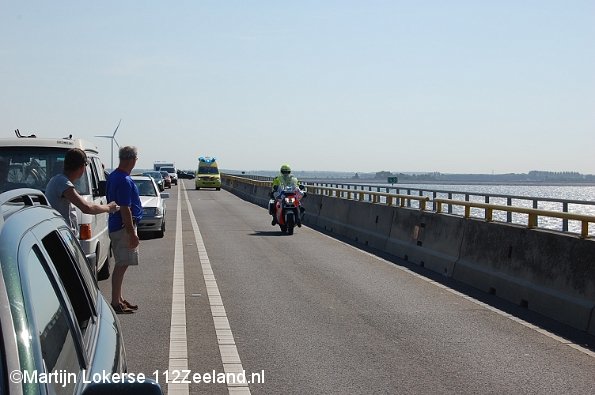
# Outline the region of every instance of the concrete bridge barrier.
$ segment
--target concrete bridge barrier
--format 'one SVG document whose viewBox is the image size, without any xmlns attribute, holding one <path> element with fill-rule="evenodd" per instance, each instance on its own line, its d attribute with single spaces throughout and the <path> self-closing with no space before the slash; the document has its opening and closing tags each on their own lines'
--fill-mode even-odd
<svg viewBox="0 0 595 395">
<path fill-rule="evenodd" d="M 489 293 L 493 294 L 574 327 L 595 334 L 593 311 L 595 307 L 595 241 L 548 231 L 527 229 L 516 225 L 491 223 L 468 218 L 462 242 L 460 256 L 454 269 L 453 278 Z"/>
<path fill-rule="evenodd" d="M 465 222 L 463 218 L 447 215 L 439 215 L 434 213 L 395 207 L 395 214 L 388 241 L 386 251 L 394 255 L 438 273 L 451 277 L 453 272 L 455 264 L 459 257 L 461 244 L 465 228 Z"/>
</svg>

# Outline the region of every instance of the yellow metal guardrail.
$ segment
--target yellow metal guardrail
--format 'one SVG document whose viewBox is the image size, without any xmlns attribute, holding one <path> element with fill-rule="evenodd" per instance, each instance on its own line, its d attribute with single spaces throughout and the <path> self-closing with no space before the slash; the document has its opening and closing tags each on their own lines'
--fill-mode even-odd
<svg viewBox="0 0 595 395">
<path fill-rule="evenodd" d="M 471 218 L 471 208 L 485 209 L 485 220 L 492 223 L 493 211 L 500 211 L 524 214 L 528 214 L 527 228 L 532 229 L 538 227 L 538 216 L 573 220 L 581 222 L 581 238 L 587 238 L 589 235 L 589 223 L 595 223 L 595 216 L 585 215 L 528 208 L 489 204 L 476 202 L 462 201 L 447 199 L 435 199 L 434 202 L 436 205 L 436 213 L 442 213 L 442 205 L 447 205 L 464 206 L 464 218 Z"/>
<path fill-rule="evenodd" d="M 420 211 L 426 211 L 429 202 L 434 202 L 435 212 L 440 214 L 444 205 L 460 206 L 464 207 L 464 218 L 471 218 L 471 208 L 485 209 L 485 219 L 488 223 L 493 221 L 493 212 L 498 211 L 523 214 L 528 215 L 527 228 L 532 229 L 538 227 L 538 217 L 546 217 L 573 220 L 581 223 L 580 238 L 589 238 L 589 223 L 595 223 L 595 216 L 520 207 L 447 199 L 437 199 L 431 200 L 426 196 L 396 194 L 339 188 L 307 185 L 308 193 L 359 201 L 365 201 L 365 196 L 369 197 L 371 203 L 380 203 L 390 206 L 409 207 L 412 201 L 418 201 Z M 223 176 L 230 179 L 231 183 L 239 182 L 262 187 L 271 187 L 271 181 L 263 181 L 228 175 Z M 385 198 L 385 203 L 381 202 L 381 198 Z"/>
<path fill-rule="evenodd" d="M 386 199 L 386 205 L 393 206 L 393 203 L 400 207 L 405 207 L 410 205 L 411 201 L 415 201 L 419 202 L 419 208 L 422 212 L 426 210 L 427 204 L 430 200 L 428 196 L 421 196 L 397 194 L 357 190 L 317 186 L 308 186 L 308 192 L 332 197 L 341 197 L 346 196 L 346 199 L 351 200 L 364 201 L 366 196 L 371 197 L 371 203 L 381 203 L 381 196 Z"/>
</svg>

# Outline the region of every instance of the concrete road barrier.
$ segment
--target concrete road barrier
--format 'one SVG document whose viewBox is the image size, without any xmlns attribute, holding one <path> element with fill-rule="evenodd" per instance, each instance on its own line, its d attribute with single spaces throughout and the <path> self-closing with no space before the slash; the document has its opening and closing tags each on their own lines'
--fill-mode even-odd
<svg viewBox="0 0 595 395">
<path fill-rule="evenodd" d="M 387 244 L 387 252 L 433 271 L 451 277 L 453 272 L 455 263 L 458 260 L 465 227 L 465 220 L 459 217 L 447 215 L 442 215 L 403 208 L 395 208 L 396 211 Z"/>
<path fill-rule="evenodd" d="M 510 224 L 487 223 L 479 220 L 469 219 L 466 223 L 466 228 L 461 248 L 461 255 L 456 264 L 453 275 L 455 279 L 490 293 L 579 329 L 593 333 L 593 312 L 595 308 L 595 241 L 547 231 L 530 229 Z"/>
</svg>

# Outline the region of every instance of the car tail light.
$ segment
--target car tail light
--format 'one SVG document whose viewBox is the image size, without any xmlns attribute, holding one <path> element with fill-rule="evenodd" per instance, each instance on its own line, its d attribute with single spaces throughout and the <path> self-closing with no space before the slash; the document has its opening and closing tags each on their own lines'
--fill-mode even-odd
<svg viewBox="0 0 595 395">
<path fill-rule="evenodd" d="M 88 240 L 92 238 L 91 224 L 81 224 L 79 230 L 79 238 L 82 240 Z"/>
</svg>

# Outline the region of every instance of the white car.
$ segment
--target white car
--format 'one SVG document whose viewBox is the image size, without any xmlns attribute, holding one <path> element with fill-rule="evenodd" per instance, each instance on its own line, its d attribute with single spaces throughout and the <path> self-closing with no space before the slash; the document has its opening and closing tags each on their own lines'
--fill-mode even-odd
<svg viewBox="0 0 595 395">
<path fill-rule="evenodd" d="M 30 188 L 45 191 L 48 182 L 54 175 L 63 172 L 64 157 L 68 149 L 79 148 L 86 152 L 89 162 L 82 177 L 74 184 L 77 191 L 87 202 L 99 204 L 106 204 L 106 177 L 97 147 L 89 142 L 80 139 L 66 138 L 38 138 L 34 135 L 26 136 L 21 135 L 17 130 L 17 138 L 0 138 L 0 192 L 21 188 Z M 91 269 L 100 281 L 109 277 L 109 261 L 111 245 L 108 230 L 108 213 L 94 215 L 84 214 L 77 207 L 79 242 L 88 260 L 93 262 Z"/>
<path fill-rule="evenodd" d="M 166 207 L 164 199 L 169 198 L 169 193 L 164 192 L 160 192 L 153 178 L 149 176 L 144 176 L 135 175 L 131 176 L 139 191 L 143 212 L 143 216 L 137 227 L 139 233 L 151 232 L 155 234 L 160 238 L 164 236 L 166 224 Z"/>
</svg>

